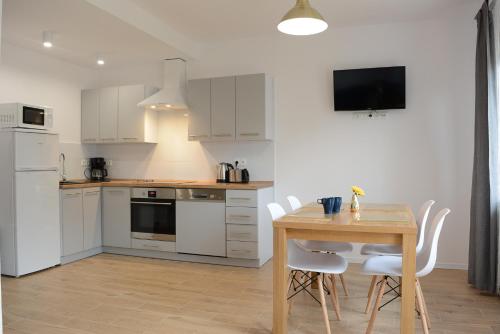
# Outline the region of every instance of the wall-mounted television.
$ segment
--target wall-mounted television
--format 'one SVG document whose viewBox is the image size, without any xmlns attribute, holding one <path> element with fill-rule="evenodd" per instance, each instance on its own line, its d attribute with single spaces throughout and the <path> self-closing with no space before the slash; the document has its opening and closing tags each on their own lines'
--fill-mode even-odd
<svg viewBox="0 0 500 334">
<path fill-rule="evenodd" d="M 403 66 L 395 67 L 368 68 L 358 69 L 334 70 L 333 74 L 334 96 L 334 111 L 340 111 L 386 110 L 389 109 L 406 109 L 406 68 Z"/>
</svg>

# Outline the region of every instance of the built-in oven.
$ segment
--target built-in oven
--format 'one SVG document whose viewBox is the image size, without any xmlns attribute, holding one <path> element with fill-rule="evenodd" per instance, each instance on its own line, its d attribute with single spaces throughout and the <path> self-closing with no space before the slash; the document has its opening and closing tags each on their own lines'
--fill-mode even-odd
<svg viewBox="0 0 500 334">
<path fill-rule="evenodd" d="M 137 239 L 158 240 L 165 241 L 176 241 L 175 189 L 167 188 L 132 188 L 131 193 L 131 237 Z"/>
</svg>

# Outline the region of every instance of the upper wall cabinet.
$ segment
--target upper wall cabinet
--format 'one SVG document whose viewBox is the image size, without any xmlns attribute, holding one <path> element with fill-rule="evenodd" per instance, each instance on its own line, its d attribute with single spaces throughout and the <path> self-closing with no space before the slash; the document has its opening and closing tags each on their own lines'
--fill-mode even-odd
<svg viewBox="0 0 500 334">
<path fill-rule="evenodd" d="M 229 141 L 272 140 L 274 125 L 273 90 L 271 78 L 265 74 L 254 74 L 232 77 L 191 80 L 188 85 L 188 102 L 190 110 L 189 129 L 189 140 L 206 141 Z"/>
<path fill-rule="evenodd" d="M 229 77 L 211 79 L 211 136 L 213 140 L 224 141 L 235 141 L 236 101 L 235 103 L 236 95 L 235 76 Z"/>
<path fill-rule="evenodd" d="M 189 120 L 188 139 L 195 141 L 203 141 L 210 140 L 211 128 L 211 111 L 210 107 L 211 95 L 211 84 L 210 79 L 200 79 L 196 80 L 190 80 L 188 83 L 188 92 L 189 116 Z"/>
<path fill-rule="evenodd" d="M 236 140 L 268 140 L 273 138 L 274 133 L 273 94 L 273 89 L 271 79 L 264 74 L 254 74 L 250 75 L 245 75 L 236 77 Z"/>
<path fill-rule="evenodd" d="M 143 85 L 133 85 L 129 86 L 111 87 L 99 89 L 86 90 L 82 91 L 82 143 L 126 143 L 130 142 L 141 143 L 157 143 L 157 112 L 152 110 L 147 110 L 137 107 L 138 103 L 156 92 L 156 88 L 150 87 Z"/>
<path fill-rule="evenodd" d="M 104 88 L 100 90 L 99 117 L 99 141 L 104 143 L 109 142 L 117 142 L 118 113 L 118 107 L 119 91 L 118 87 L 110 87 L 108 88 Z"/>
<path fill-rule="evenodd" d="M 99 95 L 99 90 L 83 90 L 81 97 L 82 100 L 81 107 L 82 118 L 81 139 L 83 143 L 94 143 L 98 141 L 99 137 Z"/>
</svg>

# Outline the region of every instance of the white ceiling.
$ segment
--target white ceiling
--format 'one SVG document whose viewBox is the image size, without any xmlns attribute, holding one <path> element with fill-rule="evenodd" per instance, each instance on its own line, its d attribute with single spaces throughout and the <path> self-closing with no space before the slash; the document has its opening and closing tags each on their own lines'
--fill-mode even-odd
<svg viewBox="0 0 500 334">
<path fill-rule="evenodd" d="M 124 22 L 82 0 L 3 0 L 3 21 L 2 38 L 13 44 L 42 52 L 84 67 L 97 67 L 96 62 L 97 55 L 102 55 L 106 61 L 106 67 L 120 67 L 160 60 L 165 57 L 176 56 L 177 52 L 173 48 Z M 45 30 L 54 32 L 54 45 L 50 50 L 42 47 L 42 32 Z"/>
<path fill-rule="evenodd" d="M 276 25 L 285 13 L 295 4 L 295 0 L 149 0 L 131 0 L 139 6 L 166 22 L 192 39 L 204 42 L 213 42 L 276 33 Z M 447 8 L 463 4 L 472 0 L 310 0 L 311 5 L 321 13 L 331 27 L 372 24 L 426 19 L 442 14 Z"/>
<path fill-rule="evenodd" d="M 43 52 L 76 64 L 88 67 L 97 67 L 95 60 L 98 54 L 103 55 L 107 62 L 107 67 L 123 67 L 180 55 L 179 46 L 174 43 L 167 45 L 166 40 L 161 38 L 162 34 L 168 37 L 179 31 L 185 42 L 196 42 L 203 44 L 262 35 L 277 34 L 276 25 L 287 10 L 293 6 L 296 0 L 4 0 L 2 38 L 14 44 Z M 311 0 L 311 4 L 319 10 L 332 28 L 345 26 L 427 19 L 441 14 L 452 7 L 472 0 Z M 119 19 L 112 9 L 107 11 L 101 10 L 97 4 L 104 6 L 115 5 L 117 10 L 128 6 L 129 17 L 142 10 L 142 21 L 129 23 Z M 48 51 L 41 46 L 42 31 L 47 30 L 55 32 L 54 47 Z M 145 31 L 158 33 L 147 34 Z M 145 29 L 140 30 L 141 24 Z"/>
</svg>

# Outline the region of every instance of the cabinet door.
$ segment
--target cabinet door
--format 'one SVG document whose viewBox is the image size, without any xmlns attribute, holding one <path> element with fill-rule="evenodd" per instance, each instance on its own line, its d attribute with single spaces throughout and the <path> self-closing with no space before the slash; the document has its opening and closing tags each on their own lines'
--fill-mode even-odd
<svg viewBox="0 0 500 334">
<path fill-rule="evenodd" d="M 103 245 L 112 247 L 131 248 L 131 226 L 130 203 L 130 188 L 103 188 L 102 224 L 103 240 Z"/>
<path fill-rule="evenodd" d="M 118 109 L 118 87 L 110 87 L 108 88 L 104 88 L 100 90 L 100 97 L 99 101 L 100 109 L 99 116 L 100 122 L 99 127 L 100 141 L 105 143 L 108 142 L 115 142 L 117 139 L 117 131 Z"/>
<path fill-rule="evenodd" d="M 144 108 L 137 107 L 137 104 L 145 99 L 145 89 L 144 85 L 133 85 L 129 86 L 119 86 L 118 127 L 118 139 L 122 142 L 140 142 L 144 141 L 144 121 L 145 113 Z"/>
<path fill-rule="evenodd" d="M 254 74 L 250 75 L 236 76 L 236 136 L 238 140 L 261 140 L 266 139 L 266 79 L 265 74 Z"/>
<path fill-rule="evenodd" d="M 83 216 L 84 250 L 91 249 L 102 246 L 101 208 L 101 192 L 100 188 L 88 188 L 83 190 Z"/>
<path fill-rule="evenodd" d="M 210 79 L 198 79 L 188 81 L 188 95 L 189 117 L 188 140 L 201 141 L 210 139 L 211 125 L 211 115 L 210 106 L 211 102 L 210 89 Z"/>
<path fill-rule="evenodd" d="M 83 143 L 94 143 L 98 141 L 99 137 L 99 90 L 94 89 L 92 90 L 83 90 L 81 97 L 81 139 Z"/>
<path fill-rule="evenodd" d="M 235 77 L 225 77 L 221 78 L 217 78 L 211 79 L 211 135 L 213 140 L 222 141 L 233 141 L 235 138 L 235 119 L 236 115 L 235 102 Z"/>
<path fill-rule="evenodd" d="M 62 256 L 68 256 L 83 251 L 84 247 L 83 220 L 82 193 L 82 189 L 68 189 L 62 191 Z"/>
</svg>

